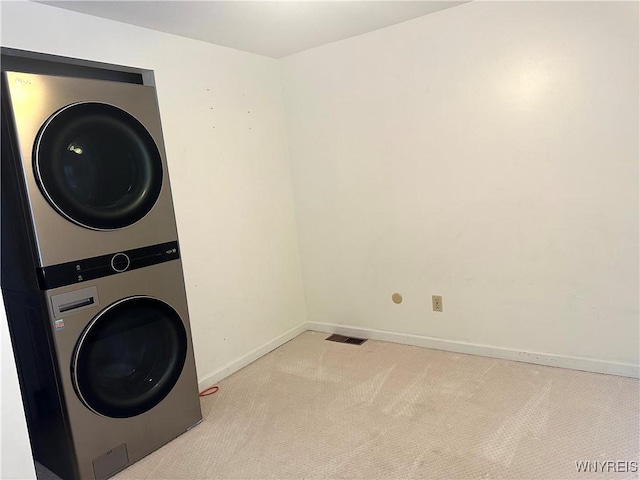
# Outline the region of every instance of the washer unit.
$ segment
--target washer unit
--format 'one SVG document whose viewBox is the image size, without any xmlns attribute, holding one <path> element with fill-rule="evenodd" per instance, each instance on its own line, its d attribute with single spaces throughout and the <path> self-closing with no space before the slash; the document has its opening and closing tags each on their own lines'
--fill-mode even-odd
<svg viewBox="0 0 640 480">
<path fill-rule="evenodd" d="M 12 116 L 20 174 L 24 180 L 30 218 L 33 224 L 40 266 L 55 265 L 145 246 L 178 240 L 155 89 L 149 86 L 109 81 L 6 72 L 5 79 L 9 112 Z"/>
<path fill-rule="evenodd" d="M 106 478 L 155 450 L 202 421 L 181 263 L 172 250 L 158 253 L 154 257 L 159 263 L 135 270 L 45 291 L 49 318 L 51 348 L 36 353 L 36 361 L 41 362 L 43 356 L 51 355 L 57 368 L 55 383 L 59 390 L 59 401 L 63 408 L 64 426 L 51 429 L 46 423 L 36 425 L 32 432 L 41 437 L 39 448 L 44 450 L 41 462 L 57 473 L 81 479 L 99 479 Z M 38 392 L 28 392 L 36 398 Z M 140 256 L 145 257 L 147 252 L 141 251 Z"/>
<path fill-rule="evenodd" d="M 2 287 L 34 458 L 64 479 L 105 479 L 198 424 L 202 420 L 182 267 L 154 88 L 142 85 L 7 72 L 3 77 L 2 114 Z"/>
</svg>

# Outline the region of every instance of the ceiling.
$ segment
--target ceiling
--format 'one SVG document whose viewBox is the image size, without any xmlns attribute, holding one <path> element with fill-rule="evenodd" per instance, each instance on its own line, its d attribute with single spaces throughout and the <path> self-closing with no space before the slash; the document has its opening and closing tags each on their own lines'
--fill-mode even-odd
<svg viewBox="0 0 640 480">
<path fill-rule="evenodd" d="M 80 1 L 56 1 L 39 2 L 53 6 L 208 42 L 275 58 L 279 58 L 318 46 L 365 33 L 464 3 L 464 1 L 296 1 Z"/>
</svg>

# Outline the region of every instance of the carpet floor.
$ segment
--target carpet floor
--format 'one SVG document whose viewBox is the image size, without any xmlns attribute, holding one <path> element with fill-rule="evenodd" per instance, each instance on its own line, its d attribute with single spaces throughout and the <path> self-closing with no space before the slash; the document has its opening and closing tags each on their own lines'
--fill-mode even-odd
<svg viewBox="0 0 640 480">
<path fill-rule="evenodd" d="M 433 478 L 478 479 L 639 478 L 640 382 L 635 379 L 526 364 L 369 340 L 360 346 L 324 341 L 328 334 L 306 332 L 221 382 L 218 393 L 202 399 L 203 423 L 117 475 L 116 479 L 162 479 L 265 478 L 294 479 L 336 478 L 387 479 Z M 592 462 L 582 466 L 588 472 L 579 472 L 577 462 Z"/>
</svg>

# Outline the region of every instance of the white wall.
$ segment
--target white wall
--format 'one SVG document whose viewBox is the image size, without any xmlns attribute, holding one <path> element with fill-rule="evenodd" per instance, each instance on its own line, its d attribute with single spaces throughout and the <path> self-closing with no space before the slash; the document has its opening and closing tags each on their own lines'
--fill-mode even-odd
<svg viewBox="0 0 640 480">
<path fill-rule="evenodd" d="M 333 323 L 532 352 L 536 352 L 639 365 L 638 261 L 638 84 L 638 4 L 633 2 L 473 2 L 371 33 L 287 57 L 282 61 L 287 129 L 294 174 L 294 189 L 309 321 Z M 444 313 L 431 310 L 431 294 L 443 295 Z M 401 305 L 392 304 L 390 296 L 396 290 L 406 298 Z"/>
<path fill-rule="evenodd" d="M 18 479 L 35 478 L 34 462 L 32 458 L 22 401 L 18 384 L 18 378 L 3 304 L 0 308 L 0 443 L 0 479 Z"/>
<path fill-rule="evenodd" d="M 306 321 L 291 190 L 291 175 L 286 145 L 279 66 L 276 60 L 30 2 L 2 2 L 1 42 L 3 46 L 154 70 L 158 93 L 183 259 L 198 374 L 201 380 L 215 380 L 228 364 Z"/>
</svg>

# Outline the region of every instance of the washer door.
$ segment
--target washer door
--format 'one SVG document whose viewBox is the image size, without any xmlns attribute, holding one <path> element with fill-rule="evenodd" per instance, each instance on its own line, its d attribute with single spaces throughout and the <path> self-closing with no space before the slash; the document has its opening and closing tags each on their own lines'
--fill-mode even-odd
<svg viewBox="0 0 640 480">
<path fill-rule="evenodd" d="M 84 227 L 99 230 L 117 229 L 133 224 L 145 216 L 152 208 L 160 193 L 163 177 L 161 156 L 153 139 L 144 126 L 130 114 L 112 105 L 90 102 L 69 105 L 52 115 L 40 130 L 34 146 L 34 167 L 37 183 L 50 204 L 66 218 Z"/>
<path fill-rule="evenodd" d="M 79 397 L 86 406 L 100 415 L 117 418 L 126 418 L 141 414 L 151 409 L 163 400 L 173 388 L 181 374 L 185 361 L 187 346 L 187 333 L 177 312 L 167 304 L 151 297 L 130 297 L 113 304 L 98 314 L 83 332 L 77 343 L 71 367 L 74 386 Z"/>
</svg>

